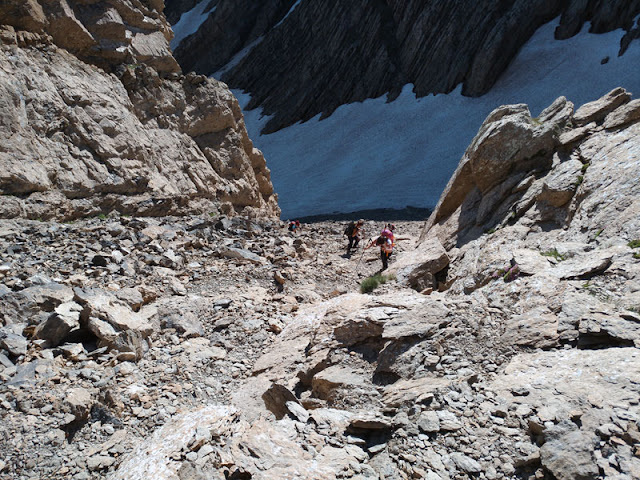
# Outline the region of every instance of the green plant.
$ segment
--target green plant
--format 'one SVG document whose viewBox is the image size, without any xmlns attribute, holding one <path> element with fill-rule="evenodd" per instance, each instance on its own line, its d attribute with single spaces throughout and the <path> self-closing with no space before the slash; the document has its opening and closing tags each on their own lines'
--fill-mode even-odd
<svg viewBox="0 0 640 480">
<path fill-rule="evenodd" d="M 538 126 L 542 125 L 542 121 L 538 118 L 540 117 L 532 117 L 531 119 L 533 124 L 537 126 Z"/>
<path fill-rule="evenodd" d="M 554 258 L 558 262 L 566 260 L 566 255 L 560 254 L 554 247 L 554 249 L 542 252 L 540 252 L 541 255 L 546 257 L 550 257 Z"/>
<path fill-rule="evenodd" d="M 633 256 L 633 258 L 638 259 L 640 259 L 640 252 L 636 253 L 634 253 Z"/>
<path fill-rule="evenodd" d="M 506 283 L 508 283 L 518 278 L 519 278 L 521 272 L 519 266 L 513 261 L 512 264 L 498 270 L 491 275 L 495 279 L 501 278 Z"/>
<path fill-rule="evenodd" d="M 581 185 L 583 183 L 584 179 L 583 175 L 579 175 L 576 182 L 574 182 L 574 185 L 577 186 Z"/>
<path fill-rule="evenodd" d="M 485 232 L 486 233 L 489 235 L 490 235 L 496 232 L 499 229 L 496 227 L 494 227 L 490 229 Z"/>
<path fill-rule="evenodd" d="M 592 284 L 590 280 L 587 280 L 582 286 L 582 288 L 588 289 L 589 288 L 593 285 Z"/>
<path fill-rule="evenodd" d="M 380 285 L 386 283 L 386 282 L 395 278 L 393 275 L 385 275 L 378 273 L 370 277 L 365 278 L 360 285 L 360 289 L 361 293 L 369 293 L 371 292 Z"/>
<path fill-rule="evenodd" d="M 632 248 L 640 248 L 640 239 L 636 239 L 638 240 L 633 240 L 628 243 L 628 246 Z"/>
<path fill-rule="evenodd" d="M 581 168 L 581 172 L 582 174 L 586 173 L 586 172 L 590 165 L 590 162 L 587 162 L 586 164 L 585 162 Z"/>
</svg>

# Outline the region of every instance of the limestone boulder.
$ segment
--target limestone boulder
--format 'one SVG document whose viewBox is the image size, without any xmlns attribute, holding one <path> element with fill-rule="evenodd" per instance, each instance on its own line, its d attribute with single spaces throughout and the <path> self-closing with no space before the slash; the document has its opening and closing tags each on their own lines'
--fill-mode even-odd
<svg viewBox="0 0 640 480">
<path fill-rule="evenodd" d="M 628 124 L 640 120 L 640 99 L 635 99 L 619 107 L 607 115 L 603 124 L 604 129 L 614 129 Z"/>
<path fill-rule="evenodd" d="M 466 239 L 478 238 L 489 225 L 502 221 L 509 213 L 509 207 L 504 203 L 518 188 L 519 184 L 531 170 L 551 167 L 553 151 L 558 143 L 558 133 L 571 117 L 574 105 L 561 96 L 541 114 L 539 122 L 533 121 L 526 105 L 503 106 L 495 110 L 487 117 L 480 130 L 465 153 L 426 225 L 421 238 L 438 238 L 447 251 Z"/>
<path fill-rule="evenodd" d="M 576 111 L 574 115 L 574 123 L 579 126 L 583 126 L 593 122 L 601 123 L 606 116 L 622 105 L 629 102 L 631 98 L 630 94 L 622 88 L 616 88 L 600 99 L 585 104 Z"/>
<path fill-rule="evenodd" d="M 569 202 L 575 193 L 580 182 L 581 172 L 583 168 L 583 163 L 576 159 L 571 159 L 565 162 L 562 162 L 556 167 L 546 176 L 542 185 L 542 192 L 538 195 L 538 200 L 544 201 L 557 208 L 562 206 Z"/>
<path fill-rule="evenodd" d="M 545 443 L 540 450 L 540 457 L 542 465 L 548 470 L 559 480 L 566 480 L 580 478 L 597 478 L 599 474 L 599 469 L 595 460 L 594 452 L 598 439 L 596 435 L 580 431 L 576 425 L 568 420 L 545 431 Z"/>
<path fill-rule="evenodd" d="M 47 319 L 37 326 L 33 338 L 46 340 L 50 346 L 58 346 L 72 330 L 80 327 L 80 313 L 82 309 L 80 305 L 74 302 L 68 302 L 60 305 L 56 308 L 54 313 L 50 315 Z"/>
<path fill-rule="evenodd" d="M 515 315 L 508 320 L 506 328 L 502 338 L 506 344 L 545 349 L 555 347 L 559 344 L 558 323 L 558 319 L 556 315 L 544 307 L 540 307 L 519 315 Z"/>
<path fill-rule="evenodd" d="M 421 291 L 429 287 L 437 287 L 436 275 L 447 267 L 450 260 L 447 253 L 437 238 L 430 238 L 419 244 L 415 250 L 400 253 L 388 272 L 390 275 L 395 275 L 397 280 L 400 284 L 407 285 L 416 290 Z"/>
</svg>

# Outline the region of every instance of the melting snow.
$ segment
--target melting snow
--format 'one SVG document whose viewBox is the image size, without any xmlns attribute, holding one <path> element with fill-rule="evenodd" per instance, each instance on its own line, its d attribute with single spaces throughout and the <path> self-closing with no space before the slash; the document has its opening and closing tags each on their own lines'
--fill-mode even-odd
<svg viewBox="0 0 640 480">
<path fill-rule="evenodd" d="M 264 37 L 261 36 L 255 40 L 248 45 L 243 49 L 236 54 L 226 65 L 216 72 L 211 75 L 213 77 L 219 80 L 225 73 L 236 66 L 243 58 L 247 56 L 252 49 L 263 41 Z"/>
<path fill-rule="evenodd" d="M 553 39 L 556 20 L 540 28 L 523 48 L 490 92 L 479 98 L 463 97 L 460 86 L 449 94 L 416 98 L 410 85 L 405 86 L 400 96 L 390 104 L 382 97 L 339 107 L 330 117 L 320 121 L 319 116 L 269 135 L 259 134 L 268 119 L 262 116 L 259 109 L 245 112 L 246 124 L 254 144 L 265 153 L 284 218 L 374 208 L 433 207 L 463 154 L 486 117 L 497 106 L 510 103 L 527 103 L 534 117 L 562 94 L 578 106 L 600 97 L 619 85 L 640 96 L 640 42 L 634 40 L 623 57 L 617 57 L 623 30 L 597 35 L 587 33 L 588 27 L 571 39 L 559 41 Z M 250 96 L 234 91 L 244 107 Z M 608 63 L 600 64 L 608 56 Z"/>
<path fill-rule="evenodd" d="M 215 11 L 216 7 L 205 13 L 205 10 L 211 0 L 201 0 L 193 9 L 182 14 L 179 20 L 172 28 L 175 36 L 171 43 L 171 48 L 175 50 L 181 41 L 188 36 L 196 32 L 209 15 Z"/>
</svg>

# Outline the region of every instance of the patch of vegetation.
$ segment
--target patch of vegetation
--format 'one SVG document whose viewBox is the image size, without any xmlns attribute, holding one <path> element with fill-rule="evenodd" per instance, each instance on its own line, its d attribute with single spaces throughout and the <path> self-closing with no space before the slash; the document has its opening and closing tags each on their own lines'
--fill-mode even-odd
<svg viewBox="0 0 640 480">
<path fill-rule="evenodd" d="M 519 267 L 515 262 L 513 264 L 501 269 L 500 269 L 493 273 L 492 277 L 495 279 L 501 278 L 506 284 L 520 277 L 521 272 Z"/>
<path fill-rule="evenodd" d="M 636 253 L 634 253 L 633 256 L 633 258 L 638 259 L 640 259 L 640 252 Z"/>
<path fill-rule="evenodd" d="M 107 215 L 103 213 L 102 213 L 98 215 L 97 214 L 97 218 L 101 220 L 105 220 L 107 217 Z"/>
<path fill-rule="evenodd" d="M 537 126 L 538 126 L 542 125 L 542 121 L 538 118 L 540 117 L 532 117 L 531 119 L 533 124 Z"/>
<path fill-rule="evenodd" d="M 574 185 L 577 186 L 581 185 L 584 181 L 584 177 L 583 175 L 579 175 L 576 182 L 574 182 Z"/>
<path fill-rule="evenodd" d="M 640 239 L 636 239 L 638 240 L 633 240 L 628 243 L 628 246 L 632 248 L 640 248 Z"/>
<path fill-rule="evenodd" d="M 585 162 L 581 168 L 581 172 L 582 174 L 586 173 L 586 172 L 590 165 L 590 162 Z"/>
<path fill-rule="evenodd" d="M 554 249 L 542 252 L 540 252 L 541 255 L 546 257 L 550 257 L 554 258 L 557 262 L 563 261 L 567 259 L 567 255 L 560 254 L 554 247 Z"/>
<path fill-rule="evenodd" d="M 381 285 L 396 278 L 392 275 L 386 275 L 379 273 L 374 275 L 363 280 L 360 285 L 360 289 L 361 293 L 371 293 L 376 288 Z"/>
<path fill-rule="evenodd" d="M 498 229 L 498 227 L 494 227 L 490 229 L 485 231 L 486 234 L 490 235 L 495 233 Z"/>
</svg>

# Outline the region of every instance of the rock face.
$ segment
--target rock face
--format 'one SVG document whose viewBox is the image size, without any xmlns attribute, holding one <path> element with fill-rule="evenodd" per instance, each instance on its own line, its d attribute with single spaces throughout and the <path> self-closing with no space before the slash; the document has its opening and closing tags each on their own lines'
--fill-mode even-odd
<svg viewBox="0 0 640 480">
<path fill-rule="evenodd" d="M 271 216 L 279 213 L 265 159 L 248 138 L 238 102 L 223 84 L 191 73 L 183 77 L 167 46 L 172 34 L 162 14 L 162 2 L 135 2 L 121 1 L 71 6 L 65 1 L 39 3 L 35 1 L 2 3 L 0 61 L 0 133 L 4 139 L 0 148 L 0 217 L 59 218 L 69 219 L 117 210 L 127 214 L 162 215 L 190 212 L 221 212 Z"/>
<path fill-rule="evenodd" d="M 183 40 L 176 50 L 176 58 L 185 69 L 211 74 L 230 64 L 221 78 L 231 86 L 251 93 L 252 101 L 248 108 L 262 106 L 265 114 L 273 115 L 264 130 L 271 132 L 301 120 L 305 121 L 319 114 L 328 115 L 340 105 L 378 97 L 387 93 L 393 98 L 405 84 L 412 83 L 418 96 L 434 93 L 448 93 L 462 82 L 464 95 L 477 96 L 487 92 L 521 47 L 541 25 L 561 16 L 556 32 L 556 39 L 566 39 L 578 33 L 585 22 L 591 22 L 590 32 L 600 33 L 623 27 L 628 31 L 620 51 L 624 52 L 640 30 L 634 24 L 634 19 L 640 12 L 640 4 L 630 0 L 617 0 L 612 2 L 543 0 L 494 2 L 490 1 L 405 1 L 387 0 L 373 3 L 362 0 L 348 2 L 315 0 L 271 0 L 267 2 L 214 0 L 216 7 L 197 32 Z M 188 11 L 194 3 L 181 0 L 167 0 L 170 10 Z M 231 62 L 234 56 L 246 48 L 250 49 Z"/>
</svg>

